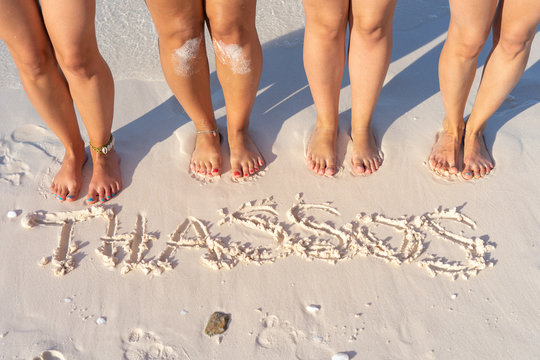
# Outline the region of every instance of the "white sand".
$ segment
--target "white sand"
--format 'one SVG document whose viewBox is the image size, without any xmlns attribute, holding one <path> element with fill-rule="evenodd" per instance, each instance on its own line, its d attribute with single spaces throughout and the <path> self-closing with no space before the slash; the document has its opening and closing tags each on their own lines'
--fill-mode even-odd
<svg viewBox="0 0 540 360">
<path fill-rule="evenodd" d="M 339 352 L 353 359 L 536 359 L 540 357 L 540 239 L 539 139 L 540 93 L 540 40 L 536 39 L 524 77 L 487 126 L 486 140 L 497 167 L 487 179 L 475 181 L 446 180 L 433 176 L 424 165 L 443 114 L 437 79 L 437 63 L 449 18 L 446 0 L 419 0 L 397 3 L 393 58 L 374 118 L 375 133 L 385 158 L 381 170 L 368 177 L 351 176 L 348 130 L 351 103 L 348 76 L 343 81 L 339 151 L 342 170 L 334 179 L 315 176 L 305 167 L 304 149 L 314 122 L 315 112 L 302 64 L 303 15 L 300 1 L 260 0 L 257 15 L 265 64 L 252 119 L 252 133 L 268 164 L 263 174 L 241 184 L 231 179 L 226 142 L 223 146 L 225 173 L 219 180 L 199 181 L 187 173 L 195 130 L 163 80 L 151 21 L 142 1 L 98 2 L 98 32 L 101 48 L 117 79 L 114 133 L 124 176 L 124 190 L 103 208 L 86 208 L 81 199 L 72 204 L 56 202 L 47 190 L 64 151 L 27 100 L 5 47 L 0 47 L 0 191 L 3 200 L 0 206 L 0 359 L 214 359 L 330 359 Z M 209 317 L 215 310 L 231 314 L 229 328 L 223 335 L 210 338 L 202 333 Z M 226 133 L 223 96 L 213 71 L 212 91 L 220 132 Z M 81 197 L 85 197 L 91 169 L 86 166 Z"/>
</svg>

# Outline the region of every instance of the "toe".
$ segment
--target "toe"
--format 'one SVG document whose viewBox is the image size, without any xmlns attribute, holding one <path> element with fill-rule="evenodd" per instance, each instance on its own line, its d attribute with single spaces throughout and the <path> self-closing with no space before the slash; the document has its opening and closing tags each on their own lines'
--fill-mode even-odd
<svg viewBox="0 0 540 360">
<path fill-rule="evenodd" d="M 94 204 L 99 200 L 98 197 L 99 196 L 96 190 L 94 189 L 89 189 L 88 195 L 86 200 L 88 204 Z"/>
<path fill-rule="evenodd" d="M 109 201 L 112 197 L 112 195 L 113 191 L 112 191 L 111 187 L 107 187 L 105 190 L 105 201 Z"/>
<path fill-rule="evenodd" d="M 365 173 L 365 169 L 362 163 L 360 162 L 355 162 L 353 166 L 353 168 L 357 174 L 362 175 Z"/>
<path fill-rule="evenodd" d="M 56 195 L 57 193 L 57 199 L 61 201 L 62 201 L 66 200 L 67 192 L 68 194 L 68 189 L 64 187 L 58 187 L 57 190 Z"/>
<path fill-rule="evenodd" d="M 247 163 L 246 164 L 242 164 L 242 173 L 243 177 L 248 177 L 249 175 L 249 167 Z"/>
<path fill-rule="evenodd" d="M 213 167 L 211 162 L 210 161 L 206 161 L 208 162 L 205 162 L 205 166 L 204 170 L 206 175 L 208 176 L 212 176 L 213 174 L 212 169 L 213 171 Z"/>
<path fill-rule="evenodd" d="M 372 172 L 374 172 L 378 171 L 379 167 L 378 163 L 377 163 L 376 159 L 373 159 L 371 160 Z"/>
<path fill-rule="evenodd" d="M 325 169 L 324 174 L 328 176 L 333 176 L 336 172 L 336 165 L 332 162 L 327 162 L 325 165 Z"/>
<path fill-rule="evenodd" d="M 104 188 L 100 188 L 98 192 L 99 203 L 102 203 L 106 201 L 106 190 Z"/>
<path fill-rule="evenodd" d="M 465 180 L 469 180 L 473 178 L 473 172 L 470 167 L 466 167 L 462 172 L 462 176 Z"/>
</svg>

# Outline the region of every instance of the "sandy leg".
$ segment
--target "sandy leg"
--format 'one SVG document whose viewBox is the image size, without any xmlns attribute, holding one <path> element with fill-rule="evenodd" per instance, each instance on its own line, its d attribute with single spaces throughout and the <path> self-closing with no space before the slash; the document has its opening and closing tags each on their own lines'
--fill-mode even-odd
<svg viewBox="0 0 540 360">
<path fill-rule="evenodd" d="M 101 203 L 109 200 L 117 194 L 122 189 L 122 183 L 120 169 L 120 159 L 113 148 L 106 156 L 92 151 L 93 169 L 92 177 L 89 185 L 87 201 L 89 204 L 93 204 L 97 202 Z"/>
<path fill-rule="evenodd" d="M 482 133 L 476 133 L 470 134 L 466 133 L 464 139 L 464 168 L 462 172 L 462 177 L 467 180 L 474 178 L 479 178 L 489 174 L 494 167 L 493 161 L 486 147 Z"/>
<path fill-rule="evenodd" d="M 217 176 L 221 174 L 222 164 L 222 159 L 220 149 L 220 137 L 219 133 L 200 133 L 202 134 L 197 134 L 195 148 L 192 154 L 190 165 L 190 171 L 196 174 L 211 176 L 215 175 Z"/>
<path fill-rule="evenodd" d="M 330 127 L 316 126 L 309 141 L 306 153 L 307 164 L 313 171 L 315 173 L 319 175 L 333 176 L 336 172 L 336 155 L 337 129 L 333 126 Z"/>
<path fill-rule="evenodd" d="M 381 156 L 371 129 L 364 130 L 356 130 L 351 135 L 353 142 L 353 151 L 351 159 L 353 170 L 356 174 L 363 175 L 368 175 L 373 173 L 378 170 L 381 165 L 383 160 Z"/>
<path fill-rule="evenodd" d="M 264 160 L 250 135 L 248 130 L 240 131 L 229 131 L 228 138 L 230 150 L 230 160 L 234 178 L 247 177 L 257 172 L 264 164 Z"/>
</svg>

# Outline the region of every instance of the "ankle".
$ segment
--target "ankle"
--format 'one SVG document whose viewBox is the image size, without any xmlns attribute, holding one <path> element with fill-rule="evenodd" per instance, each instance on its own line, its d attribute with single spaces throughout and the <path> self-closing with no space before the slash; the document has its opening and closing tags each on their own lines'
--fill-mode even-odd
<svg viewBox="0 0 540 360">
<path fill-rule="evenodd" d="M 442 127 L 443 125 L 443 130 L 448 133 L 456 136 L 460 136 L 464 133 L 465 129 L 465 123 L 463 119 L 451 120 L 449 120 L 446 116 L 443 120 Z"/>
<path fill-rule="evenodd" d="M 479 126 L 475 126 L 475 125 L 468 122 L 465 129 L 465 137 L 471 138 L 472 137 L 479 137 L 483 136 L 484 128 L 485 130 L 485 125 Z"/>
<path fill-rule="evenodd" d="M 65 158 L 83 159 L 86 158 L 86 155 L 84 142 L 80 141 L 82 142 L 78 144 L 71 144 L 65 147 L 64 159 Z"/>
</svg>

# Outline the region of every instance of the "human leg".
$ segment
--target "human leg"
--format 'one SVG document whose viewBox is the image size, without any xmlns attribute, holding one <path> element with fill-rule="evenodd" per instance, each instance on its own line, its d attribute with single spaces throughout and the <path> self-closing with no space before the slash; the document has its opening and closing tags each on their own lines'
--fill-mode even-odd
<svg viewBox="0 0 540 360">
<path fill-rule="evenodd" d="M 345 40 L 349 9 L 349 0 L 336 0 L 332 1 L 318 0 L 303 0 L 306 19 L 304 46 L 304 65 L 317 113 L 317 117 L 315 129 L 309 141 L 306 153 L 308 167 L 317 174 L 331 176 L 336 173 L 336 146 L 339 109 L 339 97 L 345 62 Z"/>
<path fill-rule="evenodd" d="M 114 84 L 110 70 L 98 50 L 94 24 L 95 12 L 95 2 L 83 0 L 42 0 L 41 4 L 44 21 L 59 64 L 69 85 L 71 95 L 80 113 L 88 133 L 91 145 L 102 146 L 110 140 L 113 115 L 114 91 Z M 93 174 L 89 185 L 87 202 L 92 204 L 98 201 L 105 202 L 121 190 L 121 178 L 118 155 L 113 149 L 106 155 L 91 150 L 93 162 Z"/>
<path fill-rule="evenodd" d="M 493 49 L 488 60 L 485 65 L 482 79 L 471 114 L 466 124 L 464 140 L 464 168 L 461 175 L 466 179 L 482 177 L 491 171 L 494 165 L 485 145 L 482 134 L 488 119 L 499 107 L 517 83 L 525 70 L 532 43 L 540 18 L 540 2 L 532 0 L 519 1 L 511 0 L 504 0 L 499 3 L 493 27 L 494 37 Z"/>
<path fill-rule="evenodd" d="M 392 48 L 392 25 L 396 0 L 352 0 L 349 22 L 350 30 L 349 59 L 349 70 L 351 81 L 352 101 L 351 124 L 351 135 L 353 142 L 353 151 L 351 159 L 353 171 L 359 174 L 370 174 L 376 171 L 382 163 L 382 158 L 377 147 L 371 127 L 371 119 L 389 66 Z"/>
<path fill-rule="evenodd" d="M 61 200 L 73 201 L 77 198 L 81 184 L 81 170 L 86 158 L 83 141 L 80 134 L 71 96 L 67 84 L 59 70 L 52 47 L 43 22 L 40 8 L 35 0 L 0 0 L 0 36 L 5 42 L 17 66 L 24 89 L 33 105 L 42 118 L 64 145 L 65 153 L 61 168 L 52 181 L 51 190 Z"/>
<path fill-rule="evenodd" d="M 206 7 L 209 29 L 212 37 L 216 59 L 217 74 L 224 93 L 227 115 L 228 143 L 229 141 L 231 167 L 234 177 L 245 177 L 255 173 L 264 165 L 264 160 L 252 139 L 249 133 L 250 114 L 254 103 L 260 79 L 262 68 L 262 52 L 255 25 L 256 0 L 206 0 Z"/>
<path fill-rule="evenodd" d="M 204 37 L 204 27 L 205 15 L 202 0 L 197 1 L 187 0 L 145 0 L 152 16 L 159 38 L 159 47 L 161 63 L 165 77 L 169 86 L 197 129 L 196 142 L 190 163 L 190 168 L 192 172 L 204 175 L 219 175 L 221 171 L 221 160 L 219 133 L 210 131 L 217 129 L 212 105 L 210 89 L 210 77 Z"/>
<path fill-rule="evenodd" d="M 497 0 L 470 1 L 460 0 L 449 0 L 450 6 L 451 18 L 447 37 L 439 61 L 439 81 L 445 112 L 445 116 L 443 120 L 443 128 L 438 134 L 429 158 L 429 163 L 432 169 L 441 174 L 448 172 L 455 175 L 458 171 L 457 160 L 461 145 L 463 133 L 465 127 L 463 117 L 464 109 L 475 74 L 477 65 L 477 58 L 488 36 L 497 4 Z"/>
</svg>

